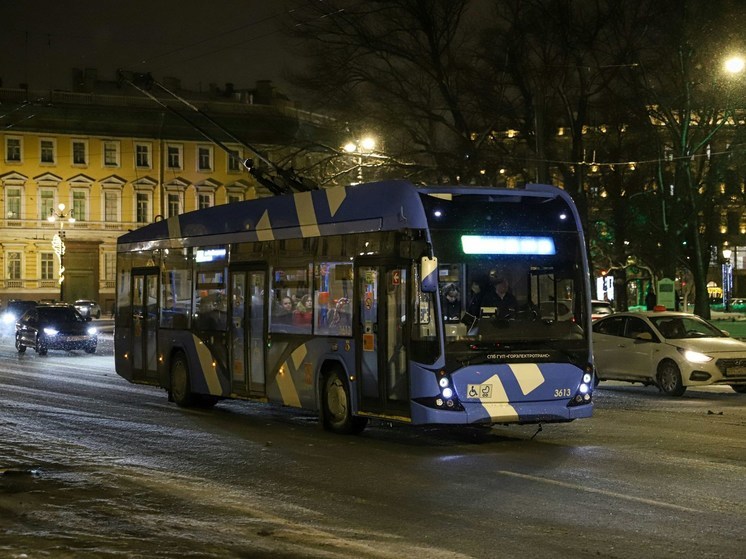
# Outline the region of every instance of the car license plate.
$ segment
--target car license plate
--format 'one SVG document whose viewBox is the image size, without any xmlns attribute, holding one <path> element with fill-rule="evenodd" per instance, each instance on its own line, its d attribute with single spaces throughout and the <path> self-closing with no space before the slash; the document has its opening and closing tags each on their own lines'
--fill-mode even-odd
<svg viewBox="0 0 746 559">
<path fill-rule="evenodd" d="M 82 335 L 78 335 L 80 336 L 70 336 L 66 337 L 67 341 L 84 341 L 88 339 L 88 336 Z"/>
<path fill-rule="evenodd" d="M 735 367 L 731 367 L 726 370 L 726 376 L 746 376 L 746 366 L 739 366 Z"/>
</svg>

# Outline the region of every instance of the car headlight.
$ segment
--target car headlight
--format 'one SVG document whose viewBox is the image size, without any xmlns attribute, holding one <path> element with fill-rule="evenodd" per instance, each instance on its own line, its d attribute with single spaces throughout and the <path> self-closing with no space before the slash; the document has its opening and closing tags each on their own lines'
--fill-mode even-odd
<svg viewBox="0 0 746 559">
<path fill-rule="evenodd" d="M 43 329 L 43 330 L 46 335 L 52 337 L 57 335 L 59 331 L 55 329 L 50 327 L 47 327 Z"/>
<path fill-rule="evenodd" d="M 2 316 L 2 321 L 7 324 L 13 323 L 16 322 L 16 318 L 14 314 L 7 312 L 9 313 L 4 313 Z"/>
<path fill-rule="evenodd" d="M 89 327 L 87 331 L 88 335 L 90 335 L 92 336 L 97 334 L 97 328 L 93 327 Z"/>
<path fill-rule="evenodd" d="M 700 364 L 709 362 L 713 360 L 713 357 L 707 355 L 696 351 L 680 348 L 677 349 L 684 357 L 688 361 L 692 363 Z"/>
</svg>

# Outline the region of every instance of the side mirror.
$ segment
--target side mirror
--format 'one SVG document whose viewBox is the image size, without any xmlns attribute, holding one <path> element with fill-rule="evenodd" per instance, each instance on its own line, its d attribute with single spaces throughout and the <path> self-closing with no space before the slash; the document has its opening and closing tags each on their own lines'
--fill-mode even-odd
<svg viewBox="0 0 746 559">
<path fill-rule="evenodd" d="M 438 292 L 438 262 L 437 258 L 422 257 L 420 262 L 421 284 L 421 292 Z"/>
<path fill-rule="evenodd" d="M 636 335 L 635 338 L 636 341 L 652 341 L 653 339 L 652 335 L 648 332 L 643 332 Z"/>
</svg>

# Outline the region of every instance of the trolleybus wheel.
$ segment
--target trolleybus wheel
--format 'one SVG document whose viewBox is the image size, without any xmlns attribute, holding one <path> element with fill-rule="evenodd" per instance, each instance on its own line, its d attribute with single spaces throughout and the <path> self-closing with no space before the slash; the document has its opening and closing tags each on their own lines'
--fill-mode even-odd
<svg viewBox="0 0 746 559">
<path fill-rule="evenodd" d="M 680 371 L 678 367 L 673 361 L 667 360 L 660 364 L 658 369 L 657 380 L 659 388 L 666 394 L 670 396 L 682 396 L 686 390 L 686 386 L 683 385 Z"/>
<path fill-rule="evenodd" d="M 349 388 L 344 375 L 339 369 L 334 369 L 325 376 L 322 389 L 323 423 L 324 428 L 333 432 L 344 434 L 352 434 L 361 432 L 367 424 L 367 418 L 353 417 L 351 410 L 351 401 Z"/>
<path fill-rule="evenodd" d="M 174 356 L 171 367 L 171 378 L 170 393 L 171 397 L 176 404 L 181 407 L 189 407 L 195 405 L 195 397 L 191 390 L 188 365 L 186 357 L 183 353 L 179 353 Z"/>
</svg>

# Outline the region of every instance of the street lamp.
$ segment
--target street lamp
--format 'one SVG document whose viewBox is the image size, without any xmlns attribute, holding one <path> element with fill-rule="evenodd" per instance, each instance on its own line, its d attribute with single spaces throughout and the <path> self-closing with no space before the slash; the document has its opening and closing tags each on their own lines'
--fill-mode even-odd
<svg viewBox="0 0 746 559">
<path fill-rule="evenodd" d="M 728 74 L 735 75 L 739 74 L 745 70 L 746 66 L 746 61 L 743 57 L 736 55 L 726 58 L 723 64 L 723 68 Z"/>
<path fill-rule="evenodd" d="M 366 136 L 356 141 L 348 141 L 343 147 L 344 151 L 350 154 L 357 154 L 357 175 L 358 183 L 363 183 L 363 155 L 370 154 L 372 153 L 376 146 L 376 139 L 370 136 Z"/>
<path fill-rule="evenodd" d="M 65 269 L 64 264 L 65 242 L 64 224 L 66 219 L 68 223 L 74 223 L 75 219 L 72 214 L 72 210 L 65 213 L 66 205 L 60 202 L 57 209 L 50 209 L 50 214 L 47 219 L 51 224 L 59 220 L 60 227 L 57 233 L 53 236 L 52 243 L 53 252 L 57 255 L 59 262 L 59 276 L 58 280 L 60 289 L 60 302 L 64 302 L 64 275 Z"/>
<path fill-rule="evenodd" d="M 731 264 L 730 259 L 732 255 L 732 250 L 726 246 L 722 252 L 724 260 L 723 267 L 723 279 L 722 283 L 724 311 L 729 313 L 731 285 L 732 280 L 731 273 Z"/>
</svg>

